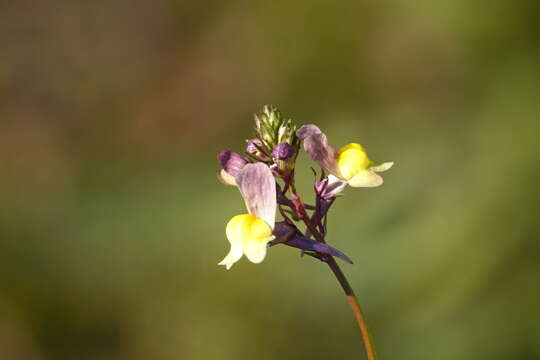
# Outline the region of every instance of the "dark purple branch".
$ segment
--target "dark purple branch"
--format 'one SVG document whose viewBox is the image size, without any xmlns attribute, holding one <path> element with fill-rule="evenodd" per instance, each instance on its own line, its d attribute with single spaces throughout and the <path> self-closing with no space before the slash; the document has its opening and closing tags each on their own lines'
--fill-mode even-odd
<svg viewBox="0 0 540 360">
<path fill-rule="evenodd" d="M 299 234 L 298 234 L 292 238 L 284 243 L 286 245 L 308 251 L 312 251 L 323 254 L 334 256 L 339 258 L 351 264 L 353 263 L 352 260 L 340 251 L 324 243 L 319 242 L 308 238 Z"/>
</svg>

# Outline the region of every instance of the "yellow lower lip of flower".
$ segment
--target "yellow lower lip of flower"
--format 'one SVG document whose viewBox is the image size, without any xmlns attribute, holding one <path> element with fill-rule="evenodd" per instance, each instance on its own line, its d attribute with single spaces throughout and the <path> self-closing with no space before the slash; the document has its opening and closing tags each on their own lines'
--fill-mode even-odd
<svg viewBox="0 0 540 360">
<path fill-rule="evenodd" d="M 228 223 L 226 228 L 226 232 L 228 240 L 235 239 L 236 241 L 249 242 L 253 241 L 262 242 L 268 242 L 268 238 L 272 238 L 272 228 L 263 220 L 251 214 L 241 214 L 233 217 Z"/>
<path fill-rule="evenodd" d="M 360 144 L 355 143 L 351 143 L 344 146 L 338 151 L 338 164 L 339 170 L 344 179 L 348 180 L 352 178 L 356 175 L 367 169 L 372 163 L 369 159 L 365 150 Z"/>
<path fill-rule="evenodd" d="M 266 255 L 267 243 L 275 238 L 272 234 L 272 227 L 263 220 L 251 214 L 241 214 L 233 217 L 228 223 L 226 227 L 226 235 L 231 245 L 231 249 L 227 255 L 218 265 L 225 265 L 228 269 L 244 255 L 253 263 L 259 263 L 263 261 Z"/>
</svg>

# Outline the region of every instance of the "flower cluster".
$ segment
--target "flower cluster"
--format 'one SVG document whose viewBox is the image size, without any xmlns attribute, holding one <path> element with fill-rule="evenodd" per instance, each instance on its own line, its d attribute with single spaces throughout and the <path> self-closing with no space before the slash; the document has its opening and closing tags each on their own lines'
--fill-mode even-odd
<svg viewBox="0 0 540 360">
<path fill-rule="evenodd" d="M 350 143 L 337 150 L 330 145 L 326 136 L 317 126 L 311 124 L 297 128 L 290 119 L 284 119 L 276 107 L 266 106 L 260 114 L 255 115 L 255 127 L 256 137 L 247 141 L 245 156 L 230 150 L 224 150 L 217 156 L 221 167 L 216 176 L 223 184 L 236 186 L 244 200 L 248 213 L 233 216 L 226 226 L 226 236 L 230 244 L 230 251 L 219 264 L 229 269 L 244 255 L 253 263 L 259 263 L 264 260 L 269 245 L 283 244 L 300 249 L 306 254 L 324 261 L 333 256 L 351 263 L 347 256 L 338 250 L 326 244 L 325 236 L 327 232 L 326 219 L 329 210 L 334 201 L 344 190 L 347 185 L 354 187 L 376 187 L 384 183 L 382 178 L 378 173 L 391 169 L 393 162 L 377 164 L 369 159 L 365 150 L 360 144 Z M 305 151 L 321 168 L 321 177 L 316 180 L 314 186 L 316 201 L 314 205 L 309 205 L 302 202 L 294 186 L 294 174 L 296 159 L 302 142 Z M 303 222 L 307 230 L 303 234 L 297 226 L 297 222 Z M 276 211 L 280 211 L 283 221 L 276 222 Z"/>
</svg>

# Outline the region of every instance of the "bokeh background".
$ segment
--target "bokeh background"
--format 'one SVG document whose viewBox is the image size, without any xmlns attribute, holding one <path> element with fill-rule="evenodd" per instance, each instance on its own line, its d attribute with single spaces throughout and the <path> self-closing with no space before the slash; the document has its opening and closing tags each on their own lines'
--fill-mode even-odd
<svg viewBox="0 0 540 360">
<path fill-rule="evenodd" d="M 230 217 L 244 211 L 237 189 L 220 185 L 215 178 L 217 152 L 227 147 L 241 152 L 245 139 L 252 137 L 252 114 L 270 102 L 301 124 L 318 123 L 336 146 L 354 141 L 364 143 L 374 160 L 397 162 L 379 189 L 349 189 L 330 214 L 329 240 L 356 261 L 354 265 L 343 265 L 365 309 L 381 359 L 540 359 L 540 222 L 538 185 L 540 178 L 540 19 L 538 1 L 264 1 L 19 1 L 0 2 L 0 359 L 12 360 L 79 359 L 85 360 L 190 359 L 363 359 L 363 350 L 348 304 L 326 266 L 285 246 L 273 247 L 263 265 L 252 265 L 244 259 L 228 271 L 216 265 L 229 249 L 223 230 Z M 302 153 L 297 169 L 301 191 L 310 199 L 311 164 Z"/>
</svg>

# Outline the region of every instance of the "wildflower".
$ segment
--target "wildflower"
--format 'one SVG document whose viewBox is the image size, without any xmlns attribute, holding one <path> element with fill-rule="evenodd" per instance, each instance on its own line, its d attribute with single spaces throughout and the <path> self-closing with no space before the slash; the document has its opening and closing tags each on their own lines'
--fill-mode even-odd
<svg viewBox="0 0 540 360">
<path fill-rule="evenodd" d="M 383 182 L 383 178 L 376 173 L 386 171 L 392 167 L 393 162 L 386 162 L 378 165 L 369 159 L 365 150 L 360 144 L 355 143 L 351 143 L 342 147 L 338 152 L 329 143 L 325 134 L 316 125 L 303 125 L 297 132 L 297 136 L 304 141 L 304 148 L 313 160 L 317 162 L 320 166 L 331 174 L 328 179 L 329 183 L 335 184 L 336 189 L 343 188 L 339 182 L 344 182 L 353 187 L 373 187 L 380 186 Z"/>
<path fill-rule="evenodd" d="M 273 231 L 275 223 L 276 201 L 276 183 L 271 170 L 266 164 L 260 163 L 246 164 L 237 173 L 235 181 L 245 202 L 248 213 L 234 216 L 228 223 L 226 227 L 226 235 L 231 247 L 229 253 L 218 265 L 225 265 L 228 270 L 244 255 L 253 263 L 259 263 L 263 261 L 266 255 L 268 242 L 274 239 Z"/>
<path fill-rule="evenodd" d="M 266 256 L 268 246 L 282 244 L 301 250 L 301 254 L 309 255 L 327 264 L 343 289 L 352 307 L 361 332 L 367 356 L 370 360 L 376 358 L 373 343 L 359 304 L 349 283 L 337 262 L 337 258 L 352 264 L 351 259 L 342 252 L 328 244 L 326 238 L 328 231 L 327 222 L 329 209 L 347 185 L 355 187 L 372 187 L 381 185 L 384 181 L 377 173 L 390 169 L 394 163 L 388 162 L 377 165 L 369 159 L 364 148 L 356 142 L 346 145 L 337 151 L 329 144 L 325 134 L 315 125 L 305 125 L 299 129 L 290 119 L 286 120 L 275 107 L 267 105 L 255 118 L 255 137 L 247 142 L 246 157 L 229 150 L 223 151 L 217 156 L 222 168 L 218 171 L 218 179 L 225 184 L 237 186 L 247 207 L 247 213 L 233 216 L 226 226 L 226 236 L 230 244 L 230 251 L 219 264 L 229 269 L 244 255 L 253 263 L 261 263 Z M 313 205 L 303 203 L 295 185 L 295 166 L 301 140 L 306 151 L 323 169 L 321 178 L 316 179 L 313 188 L 315 192 L 315 201 Z M 282 221 L 276 223 L 276 212 L 278 205 Z"/>
</svg>

